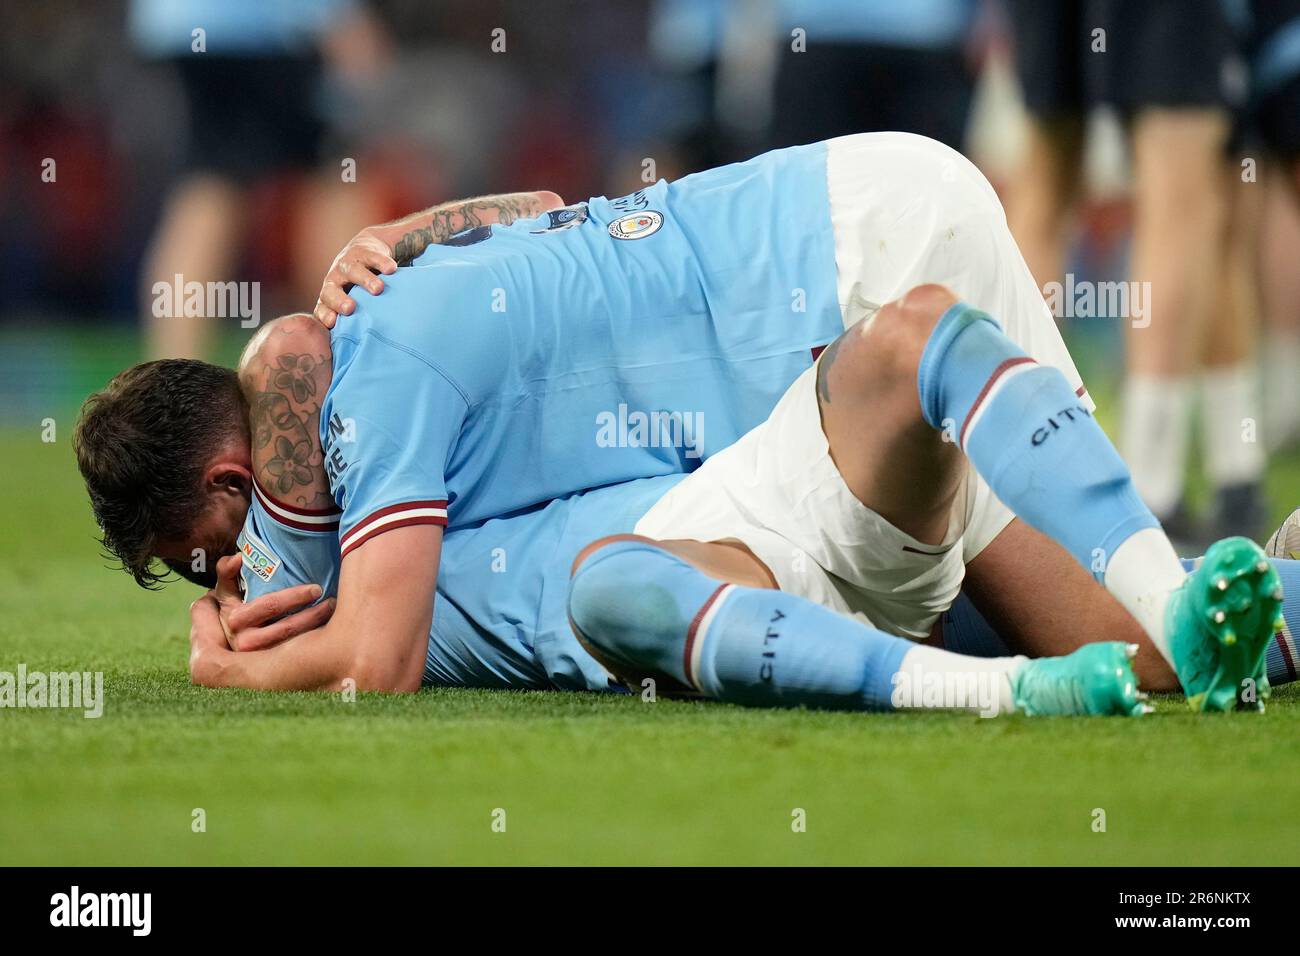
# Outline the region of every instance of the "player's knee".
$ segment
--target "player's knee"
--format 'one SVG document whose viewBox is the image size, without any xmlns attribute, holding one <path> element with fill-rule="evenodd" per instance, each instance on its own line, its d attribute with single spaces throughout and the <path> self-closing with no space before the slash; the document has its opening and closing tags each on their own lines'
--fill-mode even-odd
<svg viewBox="0 0 1300 956">
<path fill-rule="evenodd" d="M 639 535 L 626 533 L 606 536 L 595 540 L 584 547 L 577 555 L 572 563 L 570 573 L 571 577 L 576 576 L 581 568 L 589 558 L 608 546 L 619 542 L 636 541 L 651 545 L 656 544 L 652 539 Z"/>
<path fill-rule="evenodd" d="M 624 634 L 630 629 L 649 622 L 647 602 L 655 588 L 647 588 L 647 577 L 660 567 L 663 560 L 674 560 L 652 539 L 632 534 L 620 534 L 599 539 L 583 549 L 574 562 L 568 597 L 568 612 L 571 623 L 582 636 L 604 646 L 610 638 Z"/>
<path fill-rule="evenodd" d="M 934 329 L 943 313 L 959 300 L 950 289 L 938 284 L 926 284 L 915 287 L 896 300 L 885 305 L 861 331 L 862 346 L 873 356 L 873 361 L 891 380 L 913 388 L 921 359 Z"/>
<path fill-rule="evenodd" d="M 927 321 L 932 329 L 940 315 L 959 299 L 947 286 L 935 283 L 928 283 L 916 286 L 906 292 L 898 302 L 910 321 L 923 323 Z"/>
</svg>

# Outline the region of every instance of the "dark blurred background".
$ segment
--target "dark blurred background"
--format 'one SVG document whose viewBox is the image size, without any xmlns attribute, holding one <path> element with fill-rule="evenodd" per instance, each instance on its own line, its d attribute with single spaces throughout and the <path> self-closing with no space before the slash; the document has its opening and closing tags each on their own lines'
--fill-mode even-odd
<svg viewBox="0 0 1300 956">
<path fill-rule="evenodd" d="M 1181 520 L 1188 504 L 1238 492 L 1236 519 L 1259 520 L 1266 466 L 1280 461 L 1269 508 L 1295 503 L 1289 452 L 1300 432 L 1300 220 L 1295 205 L 1300 131 L 1300 10 L 1288 0 L 1129 0 L 514 0 L 35 0 L 5 4 L 0 63 L 0 427 L 17 430 L 69 409 L 123 366 L 150 356 L 182 353 L 230 361 L 252 330 L 235 317 L 186 322 L 155 316 L 154 282 L 183 278 L 258 284 L 260 318 L 310 307 L 333 255 L 360 228 L 445 200 L 489 192 L 547 188 L 572 201 L 624 192 L 771 148 L 864 130 L 901 129 L 937 137 L 968 153 L 1001 192 L 1018 239 L 1039 282 L 1158 277 L 1182 313 L 1203 307 L 1205 319 L 1169 315 L 1147 339 L 1135 339 L 1124 316 L 1062 317 L 1062 325 L 1109 428 L 1124 427 L 1171 466 L 1134 465 L 1163 518 Z M 1227 415 L 1226 427 L 1259 417 L 1259 438 L 1224 466 L 1197 451 L 1217 444 L 1190 427 L 1209 404 Z M 1199 325 L 1210 344 L 1171 365 L 1158 357 Z M 1208 273 L 1224 278 L 1208 305 L 1191 280 Z M 1125 403 L 1124 355 L 1140 395 Z M 1197 404 L 1188 384 L 1203 379 L 1209 399 Z"/>
</svg>

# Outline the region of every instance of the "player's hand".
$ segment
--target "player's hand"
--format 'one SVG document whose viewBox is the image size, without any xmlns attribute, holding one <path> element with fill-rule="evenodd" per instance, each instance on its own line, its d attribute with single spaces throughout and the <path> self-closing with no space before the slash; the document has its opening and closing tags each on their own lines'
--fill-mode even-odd
<svg viewBox="0 0 1300 956">
<path fill-rule="evenodd" d="M 239 591 L 238 576 L 243 557 L 237 554 L 219 559 L 217 566 L 217 587 L 210 593 L 217 606 L 219 619 L 228 648 L 237 651 L 262 650 L 327 624 L 334 611 L 336 599 L 330 598 L 312 605 L 321 594 L 321 588 L 315 584 L 300 585 L 267 594 L 248 602 L 244 601 Z"/>
<path fill-rule="evenodd" d="M 354 285 L 360 285 L 373 295 L 377 295 L 385 288 L 381 275 L 392 275 L 398 268 L 392 254 L 392 247 L 374 230 L 368 227 L 356 235 L 337 256 L 327 273 L 313 315 L 327 328 L 333 328 L 339 314 L 348 315 L 355 311 L 356 301 L 347 294 Z"/>
<path fill-rule="evenodd" d="M 214 592 L 210 591 L 191 604 L 191 651 L 189 663 L 192 682 L 202 686 L 219 686 L 219 677 L 222 667 L 222 657 L 230 652 L 220 618 L 218 607 Z"/>
</svg>

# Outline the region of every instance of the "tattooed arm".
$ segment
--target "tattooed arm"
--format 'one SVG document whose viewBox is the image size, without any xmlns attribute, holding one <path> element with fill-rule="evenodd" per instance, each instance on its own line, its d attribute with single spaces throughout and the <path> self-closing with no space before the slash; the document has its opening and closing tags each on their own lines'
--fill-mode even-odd
<svg viewBox="0 0 1300 956">
<path fill-rule="evenodd" d="M 519 219 L 533 218 L 548 210 L 563 206 L 563 201 L 557 194 L 547 191 L 487 196 L 440 205 L 377 228 L 381 238 L 395 237 L 392 243 L 393 256 L 398 266 L 409 265 L 431 244 L 439 244 L 457 233 L 479 226 L 498 223 L 508 225 Z"/>
<path fill-rule="evenodd" d="M 241 386 L 250 409 L 251 454 L 255 478 L 268 493 L 285 502 L 307 510 L 334 507 L 324 469 L 319 433 L 320 406 L 331 379 L 332 361 L 328 332 L 305 314 L 284 316 L 265 325 L 247 345 L 238 368 Z"/>
<path fill-rule="evenodd" d="M 384 281 L 378 276 L 393 274 L 399 266 L 409 265 L 432 244 L 439 244 L 464 230 L 491 224 L 508 225 L 519 219 L 531 218 L 564 205 L 563 199 L 551 191 L 535 191 L 486 196 L 438 205 L 392 222 L 362 229 L 337 256 L 326 276 L 313 315 L 328 328 L 332 328 L 339 314 L 351 314 L 356 302 L 346 294 L 353 284 L 361 285 L 372 294 L 380 294 Z"/>
</svg>

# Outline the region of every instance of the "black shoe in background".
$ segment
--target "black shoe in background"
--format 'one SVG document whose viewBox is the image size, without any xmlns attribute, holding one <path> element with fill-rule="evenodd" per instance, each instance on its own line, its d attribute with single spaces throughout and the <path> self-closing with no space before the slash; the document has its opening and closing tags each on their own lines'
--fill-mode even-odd
<svg viewBox="0 0 1300 956">
<path fill-rule="evenodd" d="M 1189 510 L 1185 500 L 1180 500 L 1174 510 L 1164 515 L 1156 515 L 1162 528 L 1179 556 L 1185 558 L 1191 558 L 1203 555 L 1211 543 L 1215 540 L 1207 523 L 1196 518 Z"/>
<path fill-rule="evenodd" d="M 1255 541 L 1263 540 L 1272 530 L 1269 524 L 1270 510 L 1260 481 L 1223 486 L 1216 492 L 1213 515 L 1208 525 L 1214 540 L 1240 534 Z"/>
</svg>

